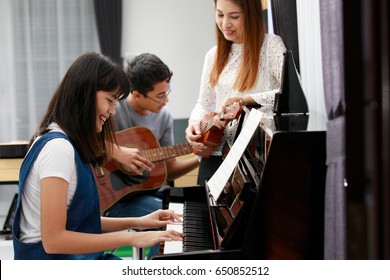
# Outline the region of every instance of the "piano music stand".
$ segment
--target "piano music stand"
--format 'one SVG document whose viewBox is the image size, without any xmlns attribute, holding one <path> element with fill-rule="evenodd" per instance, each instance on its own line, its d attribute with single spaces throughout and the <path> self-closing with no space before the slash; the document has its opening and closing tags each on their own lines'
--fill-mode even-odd
<svg viewBox="0 0 390 280">
<path fill-rule="evenodd" d="M 309 112 L 309 110 L 305 95 L 301 86 L 293 56 L 292 51 L 288 49 L 284 54 L 284 60 L 281 92 L 275 95 L 275 99 L 274 108 L 275 113 L 279 115 L 284 114 L 305 114 Z"/>
</svg>

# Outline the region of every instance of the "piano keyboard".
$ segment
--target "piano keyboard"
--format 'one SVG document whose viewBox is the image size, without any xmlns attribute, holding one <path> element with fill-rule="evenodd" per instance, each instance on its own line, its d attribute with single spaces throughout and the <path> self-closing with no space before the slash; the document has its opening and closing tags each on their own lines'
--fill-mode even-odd
<svg viewBox="0 0 390 280">
<path fill-rule="evenodd" d="M 187 201 L 183 203 L 170 203 L 168 209 L 172 210 L 179 214 L 183 214 L 182 223 L 176 223 L 167 225 L 166 230 L 170 230 L 172 229 L 183 233 L 183 241 L 165 241 L 163 253 L 166 254 L 178 253 L 211 249 L 215 249 L 210 221 L 209 210 L 207 204 L 198 202 Z"/>
</svg>

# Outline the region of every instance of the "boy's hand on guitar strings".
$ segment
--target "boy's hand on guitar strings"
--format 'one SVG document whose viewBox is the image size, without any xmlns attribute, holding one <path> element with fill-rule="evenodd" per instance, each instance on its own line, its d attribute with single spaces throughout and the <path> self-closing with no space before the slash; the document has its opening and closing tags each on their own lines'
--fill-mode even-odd
<svg viewBox="0 0 390 280">
<path fill-rule="evenodd" d="M 142 175 L 142 174 L 144 170 L 149 171 L 154 167 L 154 164 L 144 157 L 141 154 L 139 150 L 135 148 L 122 147 L 121 146 L 119 150 L 120 152 L 116 154 L 114 158 L 119 162 L 124 165 L 128 166 L 131 170 L 137 174 Z"/>
</svg>

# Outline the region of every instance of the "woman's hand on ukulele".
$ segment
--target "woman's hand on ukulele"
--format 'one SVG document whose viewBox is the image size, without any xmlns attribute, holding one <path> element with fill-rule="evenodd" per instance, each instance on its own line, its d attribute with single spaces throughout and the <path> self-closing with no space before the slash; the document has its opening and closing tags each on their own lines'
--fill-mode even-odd
<svg viewBox="0 0 390 280">
<path fill-rule="evenodd" d="M 189 120 L 189 124 L 185 131 L 186 139 L 189 144 L 195 149 L 198 150 L 202 150 L 206 148 L 204 144 L 200 142 L 197 141 L 200 140 L 202 136 L 200 126 L 200 121 L 194 120 Z"/>
<path fill-rule="evenodd" d="M 213 125 L 218 128 L 220 129 L 224 129 L 229 121 L 223 120 L 225 119 L 218 117 L 220 116 L 216 115 L 213 118 Z"/>
<path fill-rule="evenodd" d="M 242 97 L 236 96 L 234 97 L 230 97 L 225 99 L 220 108 L 220 112 L 224 112 L 227 108 L 233 106 L 235 102 L 239 103 L 239 102 L 243 105 L 247 104 L 246 103 L 244 99 L 246 97 Z M 247 96 L 246 99 L 248 99 Z"/>
</svg>

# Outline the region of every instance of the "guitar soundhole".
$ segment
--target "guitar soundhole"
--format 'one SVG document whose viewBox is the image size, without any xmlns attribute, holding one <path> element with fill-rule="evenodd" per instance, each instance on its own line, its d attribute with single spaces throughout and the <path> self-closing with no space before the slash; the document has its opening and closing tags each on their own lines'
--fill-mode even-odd
<svg viewBox="0 0 390 280">
<path fill-rule="evenodd" d="M 149 172 L 145 170 L 142 175 L 130 175 L 126 174 L 119 170 L 118 170 L 111 172 L 110 177 L 112 188 L 116 191 L 133 186 L 138 186 L 136 185 L 142 184 L 148 180 L 150 172 Z"/>
<path fill-rule="evenodd" d="M 116 161 L 115 162 L 116 167 L 117 165 L 117 169 L 121 170 L 124 173 L 129 175 L 136 176 L 137 174 L 129 167 L 123 164 Z"/>
</svg>

